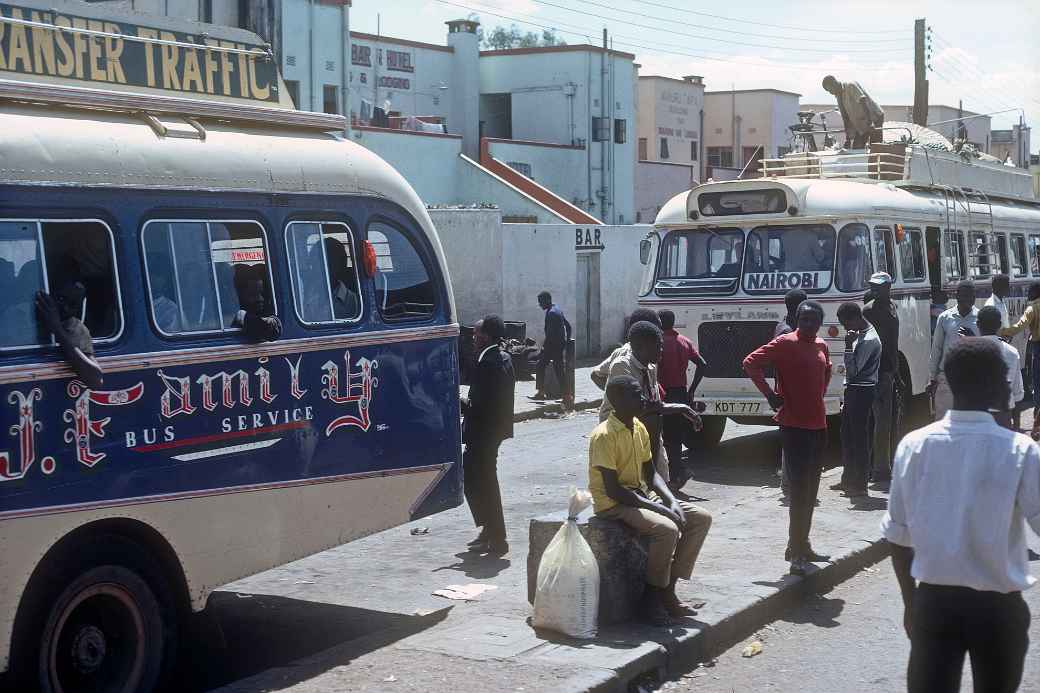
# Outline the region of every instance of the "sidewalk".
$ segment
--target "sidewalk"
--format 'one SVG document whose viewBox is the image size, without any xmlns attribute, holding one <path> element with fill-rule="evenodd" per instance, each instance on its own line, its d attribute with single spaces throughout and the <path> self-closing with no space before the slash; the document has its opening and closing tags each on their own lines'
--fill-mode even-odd
<svg viewBox="0 0 1040 693">
<path fill-rule="evenodd" d="M 835 481 L 840 469 L 827 471 L 814 521 L 813 546 L 833 555 L 833 562 L 803 578 L 789 577 L 782 553 L 786 542 L 786 510 L 780 507 L 776 488 L 747 487 L 743 497 L 713 511 L 716 518 L 691 583 L 680 583 L 680 595 L 708 601 L 699 615 L 665 630 L 633 624 L 604 629 L 597 639 L 585 642 L 540 638 L 527 623 L 531 610 L 525 599 L 526 537 L 511 535 L 513 567 L 490 571 L 464 553 L 459 555 L 467 577 L 445 575 L 439 582 L 495 584 L 498 588 L 471 602 L 451 602 L 430 597 L 431 609 L 417 609 L 407 622 L 221 688 L 219 693 L 368 691 L 451 692 L 490 691 L 559 692 L 596 691 L 625 692 L 633 679 L 650 673 L 660 678 L 690 669 L 746 637 L 804 595 L 818 593 L 887 555 L 886 545 L 877 539 L 885 500 L 879 497 L 869 509 L 855 510 L 827 486 Z M 429 518 L 430 537 L 469 537 L 470 529 Z M 417 578 L 437 560 L 423 555 L 411 560 L 397 554 Z M 402 533 L 382 550 L 406 552 L 422 539 Z M 365 603 L 376 584 L 351 586 L 349 599 Z M 385 559 L 381 552 L 366 551 L 376 561 Z M 410 608 L 404 600 L 397 608 Z"/>
</svg>

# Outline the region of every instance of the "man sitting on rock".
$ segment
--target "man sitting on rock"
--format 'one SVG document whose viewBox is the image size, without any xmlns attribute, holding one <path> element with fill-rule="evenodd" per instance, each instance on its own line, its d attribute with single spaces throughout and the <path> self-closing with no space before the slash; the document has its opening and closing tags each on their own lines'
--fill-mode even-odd
<svg viewBox="0 0 1040 693">
<path fill-rule="evenodd" d="M 689 580 L 698 555 L 712 522 L 711 514 L 690 504 L 677 501 L 652 463 L 650 439 L 646 428 L 636 417 L 644 407 L 642 386 L 633 376 L 620 375 L 610 378 L 605 391 L 614 406 L 610 416 L 596 427 L 590 436 L 589 457 L 589 486 L 597 516 L 621 521 L 649 539 L 648 563 L 642 615 L 651 625 L 669 625 L 670 618 L 692 615 L 696 612 L 678 599 L 675 590 L 677 578 Z"/>
</svg>

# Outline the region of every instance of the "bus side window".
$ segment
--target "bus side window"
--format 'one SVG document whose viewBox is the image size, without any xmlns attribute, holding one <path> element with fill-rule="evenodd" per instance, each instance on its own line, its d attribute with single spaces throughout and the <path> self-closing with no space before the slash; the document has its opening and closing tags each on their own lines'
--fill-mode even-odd
<svg viewBox="0 0 1040 693">
<path fill-rule="evenodd" d="M 1019 277 L 1026 276 L 1027 272 L 1026 251 L 1026 245 L 1025 236 L 1018 234 L 1013 234 L 1010 238 L 1011 264 L 1014 276 Z"/>
<path fill-rule="evenodd" d="M 270 272 L 267 261 L 266 243 L 262 228 L 253 222 L 148 221 L 142 231 L 149 299 L 155 325 L 163 335 L 237 331 L 243 326 L 245 308 L 243 292 L 260 282 L 259 293 L 263 306 L 248 306 L 264 317 L 275 313 Z"/>
<path fill-rule="evenodd" d="M 1029 259 L 1030 270 L 1033 277 L 1040 277 L 1040 236 L 1033 234 L 1028 236 Z"/>
<path fill-rule="evenodd" d="M 292 222 L 287 226 L 286 237 L 290 270 L 294 291 L 294 300 L 298 316 L 302 322 L 309 324 L 356 321 L 361 317 L 362 309 L 361 293 L 355 258 L 353 235 L 348 226 L 342 223 Z"/>
<path fill-rule="evenodd" d="M 892 230 L 888 227 L 879 227 L 874 227 L 874 242 L 877 267 L 877 271 L 881 271 L 886 272 L 894 277 L 895 273 L 894 252 L 892 238 Z"/>
<path fill-rule="evenodd" d="M 851 223 L 842 228 L 838 237 L 838 256 L 837 287 L 839 291 L 848 292 L 859 292 L 866 289 L 868 280 L 873 272 L 868 231 L 866 225 L 858 223 Z"/>
<path fill-rule="evenodd" d="M 897 240 L 897 246 L 899 251 L 902 280 L 910 282 L 924 281 L 925 275 L 925 257 L 923 247 L 923 239 L 922 232 L 918 229 L 905 229 Z"/>
<path fill-rule="evenodd" d="M 993 273 L 992 263 L 993 249 L 987 239 L 986 234 L 982 233 L 969 233 L 971 260 L 969 266 L 971 278 L 983 278 L 988 277 Z"/>
<path fill-rule="evenodd" d="M 944 238 L 946 242 L 943 255 L 944 256 L 946 271 L 946 281 L 956 280 L 965 278 L 965 267 L 966 263 L 965 252 L 963 237 L 959 231 L 953 230 L 947 230 L 944 234 Z"/>
<path fill-rule="evenodd" d="M 385 321 L 392 322 L 414 319 L 430 318 L 435 312 L 437 300 L 437 289 L 419 253 L 409 238 L 397 228 L 382 222 L 371 222 L 368 227 L 368 239 L 375 249 L 377 269 L 375 279 L 376 294 L 380 313 Z"/>
<path fill-rule="evenodd" d="M 29 221 L 0 221 L 0 325 L 0 348 L 18 348 L 52 344 L 51 337 L 39 327 L 34 298 L 39 290 L 54 294 L 69 285 L 79 284 L 82 301 L 71 310 L 84 324 L 94 342 L 114 339 L 122 330 L 122 313 L 119 303 L 113 243 L 110 231 L 103 223 L 96 221 L 33 220 Z"/>
</svg>

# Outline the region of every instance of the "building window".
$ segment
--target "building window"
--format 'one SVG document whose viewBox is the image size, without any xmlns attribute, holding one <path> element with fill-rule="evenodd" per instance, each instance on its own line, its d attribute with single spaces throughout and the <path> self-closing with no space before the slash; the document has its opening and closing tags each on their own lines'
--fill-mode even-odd
<svg viewBox="0 0 1040 693">
<path fill-rule="evenodd" d="M 699 153 L 699 142 L 696 140 L 692 140 L 691 143 L 690 157 L 691 161 L 698 161 Z"/>
<path fill-rule="evenodd" d="M 614 119 L 614 142 L 617 144 L 624 144 L 627 140 L 627 119 Z"/>
<path fill-rule="evenodd" d="M 533 179 L 532 172 L 532 168 L 530 163 L 510 161 L 506 164 L 519 173 L 529 178 Z"/>
<path fill-rule="evenodd" d="M 733 150 L 729 147 L 707 147 L 708 165 L 712 167 L 733 168 Z"/>
<path fill-rule="evenodd" d="M 648 159 L 648 143 L 647 138 L 643 137 L 638 139 L 638 159 L 644 161 Z"/>
<path fill-rule="evenodd" d="M 299 81 L 293 80 L 285 80 L 285 84 L 293 104 L 298 109 L 300 108 L 299 89 Z"/>
<path fill-rule="evenodd" d="M 668 139 L 665 136 L 660 139 L 660 147 L 659 158 L 666 161 L 669 157 Z"/>
<path fill-rule="evenodd" d="M 212 0 L 201 0 L 200 4 L 201 12 L 200 21 L 206 23 L 213 23 L 213 4 Z"/>
<path fill-rule="evenodd" d="M 324 85 L 323 90 L 323 112 L 331 114 L 335 114 L 339 112 L 338 107 L 338 86 Z"/>
</svg>

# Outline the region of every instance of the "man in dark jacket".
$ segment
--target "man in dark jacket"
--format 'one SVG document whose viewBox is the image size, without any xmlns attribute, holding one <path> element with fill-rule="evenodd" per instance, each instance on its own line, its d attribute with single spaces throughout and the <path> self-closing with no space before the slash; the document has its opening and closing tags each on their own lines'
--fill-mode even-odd
<svg viewBox="0 0 1040 693">
<path fill-rule="evenodd" d="M 547 291 L 542 291 L 538 296 L 538 304 L 545 312 L 545 322 L 544 329 L 545 337 L 540 358 L 536 368 L 536 393 L 529 398 L 536 400 L 544 400 L 549 399 L 544 380 L 546 370 L 551 361 L 561 391 L 566 394 L 566 386 L 564 363 L 564 356 L 566 344 L 571 335 L 571 325 L 566 319 L 561 309 L 553 303 L 551 294 Z"/>
<path fill-rule="evenodd" d="M 464 417 L 463 427 L 464 457 L 464 491 L 476 526 L 481 527 L 480 535 L 469 544 L 473 551 L 501 556 L 508 552 L 500 490 L 497 475 L 497 457 L 499 447 L 503 440 L 513 437 L 513 424 L 515 377 L 510 356 L 499 347 L 505 336 L 505 327 L 501 317 L 489 315 L 475 325 L 473 340 L 478 356 L 467 398 L 461 400 Z"/>
</svg>

